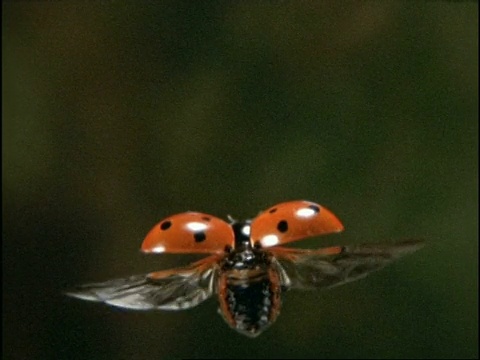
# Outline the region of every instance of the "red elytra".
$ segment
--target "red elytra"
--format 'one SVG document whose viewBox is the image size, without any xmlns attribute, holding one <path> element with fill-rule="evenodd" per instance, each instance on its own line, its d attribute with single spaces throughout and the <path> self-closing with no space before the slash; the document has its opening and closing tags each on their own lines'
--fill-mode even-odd
<svg viewBox="0 0 480 360">
<path fill-rule="evenodd" d="M 146 237 L 141 247 L 142 251 L 146 253 L 223 253 L 227 247 L 234 248 L 235 238 L 231 225 L 213 215 L 195 212 L 187 212 L 168 217 L 156 224 Z M 306 201 L 291 201 L 279 204 L 261 213 L 252 220 L 250 233 L 251 245 L 259 244 L 265 248 L 283 244 L 308 237 L 343 231 L 344 226 L 332 212 L 318 204 Z"/>
<path fill-rule="evenodd" d="M 142 244 L 141 250 L 146 253 L 220 253 L 224 251 L 227 246 L 234 247 L 234 234 L 231 226 L 224 221 L 214 216 L 202 213 L 194 212 L 187 212 L 168 217 L 155 225 L 147 235 Z"/>
<path fill-rule="evenodd" d="M 263 247 L 267 247 L 279 245 L 309 237 L 344 231 L 344 227 L 338 218 L 330 211 L 326 208 L 316 203 L 305 201 L 292 201 L 279 204 L 259 214 L 256 218 L 252 220 L 250 237 L 254 244 L 258 242 Z"/>
</svg>

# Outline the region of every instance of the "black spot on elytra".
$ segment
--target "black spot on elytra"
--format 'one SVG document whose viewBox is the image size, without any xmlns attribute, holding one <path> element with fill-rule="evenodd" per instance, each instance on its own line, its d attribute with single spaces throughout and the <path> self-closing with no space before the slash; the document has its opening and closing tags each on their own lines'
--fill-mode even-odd
<svg viewBox="0 0 480 360">
<path fill-rule="evenodd" d="M 206 217 L 202 217 L 202 220 L 206 221 L 210 221 L 211 219 L 212 218 L 208 217 L 204 216 Z"/>
<path fill-rule="evenodd" d="M 316 212 L 314 213 L 318 213 L 320 212 L 320 208 L 318 206 L 314 205 L 310 205 L 309 207 L 308 205 L 308 208 L 313 210 L 314 211 Z"/>
<path fill-rule="evenodd" d="M 162 230 L 166 230 L 170 228 L 172 224 L 173 223 L 169 220 L 165 221 L 160 224 L 160 229 Z"/>
<path fill-rule="evenodd" d="M 281 220 L 277 225 L 277 229 L 282 233 L 284 233 L 288 231 L 288 222 L 285 220 Z"/>
<path fill-rule="evenodd" d="M 273 208 L 269 210 L 269 213 L 275 213 L 277 210 L 277 208 Z"/>
<path fill-rule="evenodd" d="M 202 231 L 194 233 L 194 238 L 195 242 L 202 242 L 206 239 L 206 235 L 205 232 Z"/>
</svg>

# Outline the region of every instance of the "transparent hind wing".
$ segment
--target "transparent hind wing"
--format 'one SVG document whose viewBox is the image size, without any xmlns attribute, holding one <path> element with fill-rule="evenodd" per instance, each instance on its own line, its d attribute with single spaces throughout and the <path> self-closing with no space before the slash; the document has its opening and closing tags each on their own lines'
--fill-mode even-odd
<svg viewBox="0 0 480 360">
<path fill-rule="evenodd" d="M 420 249 L 425 244 L 421 240 L 408 240 L 391 244 L 370 244 L 346 246 L 337 246 L 315 250 L 300 250 L 277 247 L 269 249 L 277 259 L 287 274 L 290 284 L 286 287 L 296 289 L 310 289 L 329 288 L 364 278 L 369 274 L 382 268 L 399 258 Z"/>
<path fill-rule="evenodd" d="M 105 282 L 82 285 L 66 293 L 69 296 L 90 301 L 102 302 L 117 307 L 138 310 L 181 310 L 195 307 L 213 295 L 214 287 L 214 281 L 217 272 L 216 261 L 216 256 L 211 256 L 188 267 L 156 272 L 144 275 L 137 275 L 119 279 L 110 280 Z"/>
</svg>

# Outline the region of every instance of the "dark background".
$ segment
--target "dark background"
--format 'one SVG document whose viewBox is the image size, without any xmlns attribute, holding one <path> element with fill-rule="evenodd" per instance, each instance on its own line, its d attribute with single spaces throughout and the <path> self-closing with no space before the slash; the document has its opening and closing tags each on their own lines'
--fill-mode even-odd
<svg viewBox="0 0 480 360">
<path fill-rule="evenodd" d="M 478 2 L 395 1 L 261 1 L 192 1 L 130 2 L 2 3 L 3 97 L 3 193 L 3 359 L 148 359 L 205 358 L 340 358 L 478 358 L 478 54 Z M 311 248 L 334 244 L 377 242 L 414 237 L 426 238 L 429 246 L 367 279 L 325 292 L 287 293 L 278 322 L 256 340 L 243 337 L 228 328 L 216 311 L 215 299 L 185 312 L 130 312 L 64 297 L 60 292 L 74 284 L 108 279 L 183 265 L 199 257 L 176 255 L 143 257 L 138 250 L 144 236 L 158 220 L 177 212 L 196 210 L 219 216 L 250 217 L 273 204 L 294 199 L 307 199 L 326 205 L 341 218 L 347 230 L 343 234 L 308 240 L 294 246 Z"/>
</svg>

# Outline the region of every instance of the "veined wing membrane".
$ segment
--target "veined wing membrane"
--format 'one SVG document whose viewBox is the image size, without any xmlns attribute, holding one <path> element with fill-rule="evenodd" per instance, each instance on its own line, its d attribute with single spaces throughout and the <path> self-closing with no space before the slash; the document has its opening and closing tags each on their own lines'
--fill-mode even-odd
<svg viewBox="0 0 480 360">
<path fill-rule="evenodd" d="M 278 247 L 269 249 L 279 261 L 286 272 L 290 281 L 289 288 L 300 289 L 309 289 L 328 288 L 340 285 L 363 278 L 373 272 L 381 269 L 395 260 L 419 249 L 424 245 L 423 241 L 417 240 L 409 240 L 390 244 L 371 244 L 344 246 L 337 246 L 314 250 L 301 250 Z"/>
<path fill-rule="evenodd" d="M 214 281 L 217 271 L 213 257 L 209 257 L 203 260 L 201 265 L 194 264 L 188 267 L 156 272 L 144 275 L 137 275 L 119 279 L 110 280 L 105 282 L 82 285 L 68 292 L 67 295 L 85 300 L 101 302 L 118 307 L 139 310 L 181 310 L 191 308 L 210 298 L 214 290 Z"/>
</svg>

